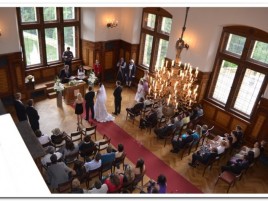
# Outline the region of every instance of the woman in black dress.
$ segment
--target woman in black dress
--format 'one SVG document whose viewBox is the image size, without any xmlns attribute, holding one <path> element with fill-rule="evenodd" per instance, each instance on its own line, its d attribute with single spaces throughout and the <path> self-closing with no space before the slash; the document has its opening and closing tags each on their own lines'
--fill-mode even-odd
<svg viewBox="0 0 268 201">
<path fill-rule="evenodd" d="M 80 122 L 82 125 L 82 118 L 83 108 L 83 104 L 84 100 L 81 94 L 82 93 L 77 93 L 77 99 L 75 101 L 75 113 L 77 116 L 77 123 L 79 126 Z"/>
</svg>

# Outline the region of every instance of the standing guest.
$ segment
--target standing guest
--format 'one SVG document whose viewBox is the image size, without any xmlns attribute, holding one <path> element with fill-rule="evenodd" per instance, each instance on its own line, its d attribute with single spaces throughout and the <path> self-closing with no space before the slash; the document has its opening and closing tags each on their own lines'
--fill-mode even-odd
<svg viewBox="0 0 268 201">
<path fill-rule="evenodd" d="M 89 118 L 89 108 L 91 112 L 91 118 L 94 119 L 94 102 L 95 92 L 93 91 L 93 87 L 91 86 L 88 87 L 89 93 L 88 91 L 85 95 L 86 107 L 86 116 L 85 120 L 87 120 L 88 122 Z"/>
<path fill-rule="evenodd" d="M 50 158 L 52 164 L 49 166 L 48 167 L 47 171 L 48 177 L 48 181 L 50 185 L 51 188 L 57 188 L 59 183 L 60 184 L 66 182 L 70 179 L 71 175 L 75 175 L 75 171 L 70 168 L 63 162 L 59 162 L 57 161 L 57 157 L 54 153 Z"/>
<path fill-rule="evenodd" d="M 121 106 L 122 96 L 121 97 L 122 90 L 121 83 L 120 81 L 116 81 L 116 87 L 113 93 L 114 98 L 115 112 L 112 113 L 115 115 L 120 114 L 121 110 Z"/>
<path fill-rule="evenodd" d="M 135 76 L 136 71 L 136 67 L 134 63 L 134 61 L 135 60 L 131 59 L 129 64 L 126 68 L 126 84 L 129 88 L 131 85 L 132 81 Z"/>
<path fill-rule="evenodd" d="M 80 79 L 84 79 L 85 77 L 85 70 L 83 69 L 83 65 L 81 65 L 78 67 L 77 74 L 77 78 Z"/>
<path fill-rule="evenodd" d="M 51 141 L 50 137 L 47 135 L 42 134 L 42 133 L 38 128 L 35 132 L 35 134 L 37 138 L 41 145 L 47 144 L 47 143 Z"/>
<path fill-rule="evenodd" d="M 81 122 L 82 125 L 82 120 L 83 106 L 84 100 L 81 93 L 77 93 L 77 100 L 76 98 L 74 105 L 75 103 L 75 113 L 77 116 L 77 124 L 78 126 Z"/>
<path fill-rule="evenodd" d="M 126 79 L 125 75 L 126 67 L 126 61 L 125 63 L 124 58 L 122 58 L 118 61 L 117 66 L 118 69 L 116 79 L 120 81 L 121 81 L 121 83 L 125 82 L 125 77 Z"/>
<path fill-rule="evenodd" d="M 19 121 L 23 121 L 27 120 L 26 108 L 25 107 L 21 100 L 21 92 L 20 94 L 19 92 L 15 94 L 15 98 L 14 105 L 18 119 Z"/>
<path fill-rule="evenodd" d="M 28 105 L 27 109 L 26 107 L 26 112 L 28 116 L 29 121 L 32 129 L 34 132 L 38 129 L 39 129 L 39 118 L 40 118 L 38 113 L 36 109 L 35 109 L 33 105 L 34 103 L 33 104 L 33 99 L 29 99 L 27 103 Z"/>
<path fill-rule="evenodd" d="M 69 69 L 71 73 L 73 71 L 71 70 L 72 64 L 73 54 L 70 50 L 70 47 L 67 47 L 67 50 L 63 52 L 62 56 L 63 62 L 64 60 L 64 65 L 68 65 L 70 69 Z"/>
<path fill-rule="evenodd" d="M 102 69 L 101 65 L 98 60 L 96 60 L 93 66 L 95 75 L 96 75 L 97 78 L 98 76 L 98 80 L 101 81 L 101 77 Z"/>
<path fill-rule="evenodd" d="M 70 68 L 69 70 L 69 65 L 65 65 L 63 69 L 61 69 L 59 76 L 59 77 L 61 81 L 61 83 L 68 83 L 69 81 L 70 76 L 71 78 Z"/>
<path fill-rule="evenodd" d="M 134 99 L 135 99 L 136 102 L 139 102 L 140 98 L 145 98 L 145 93 L 143 84 L 144 84 L 143 80 L 141 79 L 139 82 L 136 94 Z"/>
</svg>

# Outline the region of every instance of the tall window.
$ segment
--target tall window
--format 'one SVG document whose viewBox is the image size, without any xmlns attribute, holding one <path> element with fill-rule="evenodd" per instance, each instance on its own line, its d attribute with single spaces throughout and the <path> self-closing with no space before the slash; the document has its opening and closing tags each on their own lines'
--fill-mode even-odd
<svg viewBox="0 0 268 201">
<path fill-rule="evenodd" d="M 143 13 L 143 18 L 141 32 L 140 47 L 139 64 L 145 68 L 150 69 L 150 71 L 161 68 L 164 64 L 164 60 L 166 56 L 169 40 L 169 35 L 171 31 L 172 19 L 172 15 L 163 9 L 161 8 L 144 8 Z"/>
<path fill-rule="evenodd" d="M 248 27 L 236 26 L 224 27 L 216 58 L 214 70 L 214 74 L 212 78 L 212 84 L 209 90 L 209 98 L 219 105 L 231 112 L 244 117 L 250 119 L 257 104 L 267 85 L 268 63 L 268 34 L 260 30 Z"/>
<path fill-rule="evenodd" d="M 45 7 L 41 8 L 33 7 L 21 7 L 17 8 L 18 24 L 19 26 L 20 36 L 24 58 L 25 63 L 27 68 L 36 67 L 40 67 L 49 65 L 54 63 L 58 63 L 62 61 L 61 55 L 66 48 L 69 47 L 73 53 L 75 58 L 78 58 L 79 48 L 78 46 L 80 37 L 80 8 L 68 7 L 61 8 L 51 7 Z"/>
</svg>

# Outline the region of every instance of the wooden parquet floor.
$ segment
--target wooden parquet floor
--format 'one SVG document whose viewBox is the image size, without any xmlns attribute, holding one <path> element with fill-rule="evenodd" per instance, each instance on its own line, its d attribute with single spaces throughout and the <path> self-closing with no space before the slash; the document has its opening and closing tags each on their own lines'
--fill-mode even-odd
<svg viewBox="0 0 268 201">
<path fill-rule="evenodd" d="M 134 98 L 136 90 L 133 86 L 133 88 L 124 88 L 123 91 L 122 110 L 120 115 L 116 116 L 115 123 L 127 132 L 148 149 L 172 168 L 184 177 L 203 192 L 207 194 L 225 194 L 227 189 L 227 184 L 220 181 L 215 185 L 220 169 L 221 165 L 224 165 L 231 155 L 227 154 L 223 157 L 219 163 L 214 165 L 210 171 L 208 168 L 203 178 L 202 175 L 203 169 L 202 167 L 192 168 L 188 164 L 191 160 L 191 153 L 189 156 L 185 156 L 181 161 L 180 154 L 170 153 L 171 147 L 170 141 L 164 148 L 164 140 L 157 140 L 153 131 L 150 134 L 146 129 L 140 130 L 138 127 L 138 119 L 134 121 L 134 125 L 131 120 L 126 120 L 126 112 L 125 108 L 130 107 L 134 104 Z M 63 103 L 63 108 L 58 108 L 56 104 L 56 99 L 47 99 L 36 102 L 35 104 L 40 116 L 40 127 L 42 132 L 51 135 L 51 130 L 57 127 L 69 133 L 76 130 L 77 123 L 76 116 L 72 107 Z M 230 189 L 229 193 L 244 194 L 243 196 L 248 196 L 245 194 L 253 193 L 264 194 L 268 193 L 268 180 L 267 167 L 260 163 L 252 168 L 248 170 L 247 174 Z M 112 93 L 114 88 L 114 83 L 106 83 L 105 86 L 107 93 L 107 103 L 106 103 L 108 112 L 112 113 L 114 109 L 113 97 Z M 7 111 L 11 113 L 15 121 L 17 121 L 16 116 L 14 112 L 14 108 L 10 106 L 11 107 L 7 107 Z M 85 121 L 82 122 L 84 126 L 90 125 Z M 102 135 L 98 134 L 96 138 L 100 139 Z M 145 184 L 149 179 L 146 175 L 145 180 Z M 127 158 L 127 163 L 132 163 L 128 160 Z M 145 161 L 145 163 L 149 163 L 149 161 Z"/>
</svg>

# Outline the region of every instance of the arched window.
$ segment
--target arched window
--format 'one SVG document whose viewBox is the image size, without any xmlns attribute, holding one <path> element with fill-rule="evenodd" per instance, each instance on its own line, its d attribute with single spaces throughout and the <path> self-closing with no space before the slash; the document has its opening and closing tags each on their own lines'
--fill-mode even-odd
<svg viewBox="0 0 268 201">
<path fill-rule="evenodd" d="M 26 68 L 46 66 L 55 63 L 62 62 L 62 54 L 65 49 L 69 46 L 73 53 L 75 58 L 79 58 L 79 50 L 80 28 L 80 8 L 68 7 L 59 8 L 53 7 L 21 7 L 17 9 L 17 13 L 19 29 L 20 38 L 24 60 Z"/>
<path fill-rule="evenodd" d="M 211 86 L 209 90 L 209 98 L 227 111 L 238 115 L 247 119 L 250 119 L 257 104 L 267 85 L 268 63 L 268 33 L 251 27 L 239 26 L 229 26 L 223 28 L 222 34 L 214 65 L 214 71 Z"/>
<path fill-rule="evenodd" d="M 151 71 L 155 71 L 155 68 L 160 68 L 164 63 L 164 59 L 166 56 L 169 40 L 169 35 L 171 30 L 172 22 L 172 15 L 168 12 L 161 8 L 144 8 L 143 11 L 142 22 L 141 27 L 140 46 L 139 61 L 139 65 Z"/>
</svg>

